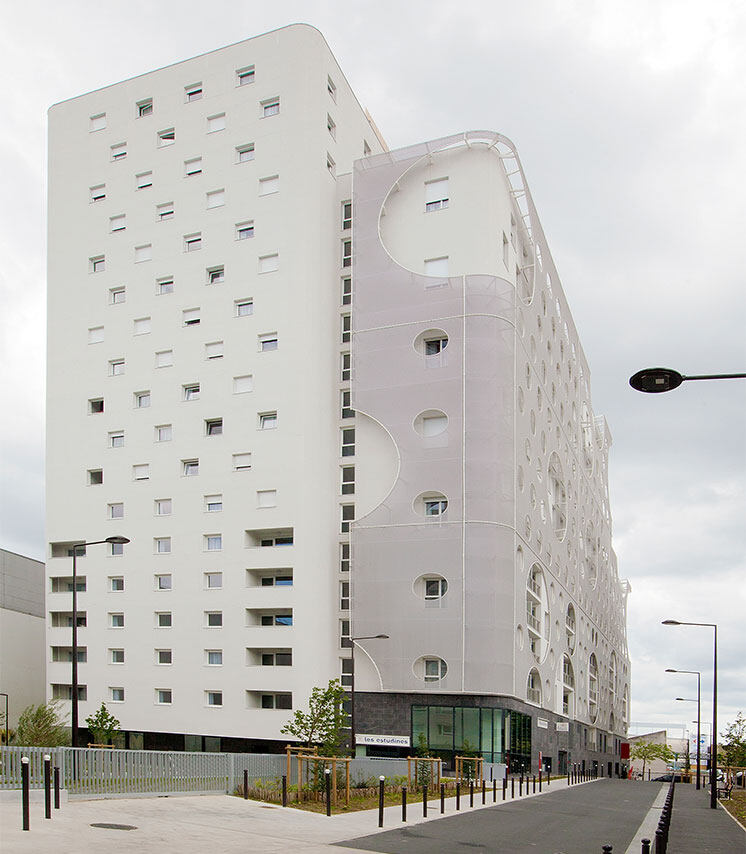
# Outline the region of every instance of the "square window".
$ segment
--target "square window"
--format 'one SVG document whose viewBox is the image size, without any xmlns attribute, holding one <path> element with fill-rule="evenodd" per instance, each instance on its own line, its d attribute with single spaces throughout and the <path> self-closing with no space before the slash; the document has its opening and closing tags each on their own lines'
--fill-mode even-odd
<svg viewBox="0 0 746 854">
<path fill-rule="evenodd" d="M 344 305 L 350 305 L 352 300 L 352 280 L 349 276 L 342 279 L 342 294 L 341 303 Z"/>
<path fill-rule="evenodd" d="M 175 140 L 175 128 L 168 128 L 158 132 L 157 137 L 157 141 L 158 147 L 165 147 L 174 144 Z"/>
<path fill-rule="evenodd" d="M 171 515 L 172 511 L 172 499 L 168 498 L 169 499 L 159 499 L 155 501 L 155 515 L 162 516 Z"/>
<path fill-rule="evenodd" d="M 197 476 L 199 473 L 199 461 L 196 459 L 192 460 L 182 460 L 182 471 L 184 476 Z"/>
<path fill-rule="evenodd" d="M 200 100 L 203 96 L 203 92 L 202 83 L 200 82 L 185 87 L 185 98 L 186 102 L 190 102 Z"/>
<path fill-rule="evenodd" d="M 241 453 L 233 455 L 233 471 L 246 471 L 251 469 L 252 463 L 252 458 L 251 453 Z"/>
<path fill-rule="evenodd" d="M 350 543 L 340 543 L 340 572 L 350 572 Z"/>
<path fill-rule="evenodd" d="M 341 494 L 354 494 L 355 490 L 355 466 L 343 466 L 341 470 Z"/>
<path fill-rule="evenodd" d="M 110 361 L 110 376 L 119 376 L 125 374 L 125 363 L 124 359 L 119 359 Z"/>
<path fill-rule="evenodd" d="M 259 196 L 265 196 L 279 192 L 279 176 L 275 175 L 259 179 Z"/>
<path fill-rule="evenodd" d="M 105 129 L 107 125 L 105 113 L 101 113 L 90 117 L 89 124 L 89 131 L 93 132 Z"/>
<path fill-rule="evenodd" d="M 342 435 L 341 456 L 353 456 L 355 453 L 355 428 L 346 428 L 342 429 Z"/>
<path fill-rule="evenodd" d="M 172 612 L 156 612 L 156 623 L 158 627 L 172 627 Z"/>
<path fill-rule="evenodd" d="M 159 704 L 169 705 L 172 704 L 172 689 L 156 689 L 156 703 Z"/>
<path fill-rule="evenodd" d="M 280 111 L 280 97 L 274 97 L 261 102 L 261 117 L 267 117 L 277 115 Z"/>
<path fill-rule="evenodd" d="M 216 691 L 206 691 L 205 693 L 206 701 L 206 705 L 214 707 L 220 707 L 223 705 L 223 701 L 222 692 Z"/>
<path fill-rule="evenodd" d="M 259 490 L 257 493 L 257 507 L 262 508 L 273 507 L 277 506 L 277 490 Z"/>
<path fill-rule="evenodd" d="M 99 327 L 88 328 L 88 343 L 91 344 L 103 342 L 104 338 L 104 326 L 97 326 Z"/>
<path fill-rule="evenodd" d="M 120 556 L 124 554 L 124 543 L 111 543 L 110 546 L 109 552 L 111 556 Z"/>
<path fill-rule="evenodd" d="M 108 504 L 108 517 L 111 519 L 119 519 L 124 518 L 124 504 L 120 502 L 116 503 Z"/>
<path fill-rule="evenodd" d="M 247 85 L 253 83 L 255 79 L 255 66 L 253 65 L 236 70 L 236 84 L 239 86 Z"/>
<path fill-rule="evenodd" d="M 341 353 L 341 369 L 340 376 L 341 382 L 349 382 L 351 377 L 351 353 Z"/>
<path fill-rule="evenodd" d="M 350 267 L 352 263 L 352 241 L 348 239 L 343 241 L 342 242 L 342 267 Z"/>
<path fill-rule="evenodd" d="M 197 175 L 202 173 L 202 157 L 197 157 L 185 161 L 184 164 L 186 177 Z"/>
<path fill-rule="evenodd" d="M 143 318 L 138 318 L 133 321 L 133 334 L 138 335 L 147 334 L 151 332 L 151 317 L 145 317 Z"/>
<path fill-rule="evenodd" d="M 124 440 L 125 436 L 124 431 L 115 431 L 109 433 L 109 446 L 113 448 L 124 447 Z"/>
<path fill-rule="evenodd" d="M 205 623 L 207 627 L 223 627 L 223 616 L 222 611 L 216 611 L 214 612 L 205 612 Z"/>
<path fill-rule="evenodd" d="M 424 352 L 426 356 L 436 355 L 441 353 L 446 349 L 448 342 L 448 338 L 439 338 L 425 339 L 424 342 Z"/>
<path fill-rule="evenodd" d="M 342 229 L 345 230 L 351 229 L 352 225 L 352 201 L 347 201 L 342 203 Z"/>
<path fill-rule="evenodd" d="M 208 589 L 220 589 L 223 585 L 223 576 L 222 572 L 208 572 L 204 574 L 205 587 Z"/>
<path fill-rule="evenodd" d="M 205 535 L 204 540 L 204 546 L 207 551 L 211 551 L 222 550 L 222 534 L 214 534 L 212 535 Z"/>
<path fill-rule="evenodd" d="M 259 413 L 259 429 L 264 430 L 269 430 L 277 428 L 277 412 Z"/>
<path fill-rule="evenodd" d="M 148 480 L 149 478 L 149 464 L 137 464 L 132 466 L 133 479 L 137 481 Z"/>
<path fill-rule="evenodd" d="M 351 340 L 351 315 L 347 314 L 341 316 L 341 343 L 349 343 Z"/>
<path fill-rule="evenodd" d="M 125 588 L 125 584 L 124 577 L 120 576 L 109 577 L 109 587 L 110 591 L 115 592 L 122 592 Z"/>
<path fill-rule="evenodd" d="M 138 117 L 145 117 L 153 114 L 153 102 L 152 98 L 137 102 L 137 113 Z"/>
<path fill-rule="evenodd" d="M 201 233 L 197 233 L 184 236 L 184 251 L 186 252 L 199 251 L 202 247 L 202 238 Z"/>
<path fill-rule="evenodd" d="M 169 665 L 173 663 L 172 649 L 157 649 L 156 652 L 156 663 L 160 665 Z"/>
<path fill-rule="evenodd" d="M 207 665 L 212 666 L 219 666 L 223 664 L 223 654 L 222 650 L 205 650 L 206 654 L 206 661 Z"/>
<path fill-rule="evenodd" d="M 135 264 L 152 260 L 152 244 L 146 244 L 135 247 Z"/>
<path fill-rule="evenodd" d="M 110 687 L 110 702 L 124 702 L 125 694 L 124 688 L 120 687 Z"/>
<path fill-rule="evenodd" d="M 237 240 L 244 240 L 252 238 L 254 235 L 254 227 L 253 220 L 241 223 L 237 223 L 235 227 L 235 236 Z"/>
<path fill-rule="evenodd" d="M 123 664 L 125 661 L 125 653 L 124 649 L 110 649 L 110 663 L 115 664 Z"/>
<path fill-rule="evenodd" d="M 424 501 L 424 511 L 426 516 L 439 516 L 443 514 L 447 508 L 447 501 L 438 499 L 429 499 Z"/>
<path fill-rule="evenodd" d="M 355 410 L 351 408 L 351 391 L 341 391 L 341 418 L 344 419 L 355 417 Z"/>
<path fill-rule="evenodd" d="M 174 289 L 174 278 L 169 276 L 156 280 L 156 294 L 161 295 L 172 293 Z"/>
<path fill-rule="evenodd" d="M 126 142 L 112 145 L 110 150 L 111 154 L 111 160 L 114 162 L 122 160 L 127 157 L 127 146 Z"/>
<path fill-rule="evenodd" d="M 225 279 L 225 270 L 223 265 L 207 268 L 206 272 L 207 284 L 217 284 L 222 283 Z"/>
<path fill-rule="evenodd" d="M 169 574 L 156 574 L 155 577 L 155 586 L 156 590 L 163 591 L 170 591 L 172 588 L 172 576 Z"/>
<path fill-rule="evenodd" d="M 255 148 L 254 143 L 248 143 L 240 146 L 236 146 L 236 163 L 245 163 L 254 160 L 255 152 Z"/>
<path fill-rule="evenodd" d="M 199 399 L 200 393 L 200 384 L 191 384 L 183 386 L 183 400 L 187 401 L 191 401 Z"/>
<path fill-rule="evenodd" d="M 135 394 L 135 408 L 146 408 L 150 407 L 151 400 L 151 396 L 149 391 L 143 391 Z"/>
<path fill-rule="evenodd" d="M 207 132 L 210 133 L 224 130 L 226 126 L 225 112 L 207 118 Z"/>
<path fill-rule="evenodd" d="M 155 442 L 162 442 L 171 441 L 173 437 L 173 430 L 172 425 L 168 424 L 169 425 L 159 425 L 155 427 Z"/>
<path fill-rule="evenodd" d="M 279 269 L 279 255 L 277 253 L 259 257 L 258 262 L 258 273 L 266 273 L 276 271 Z"/>
<path fill-rule="evenodd" d="M 253 314 L 253 298 L 244 298 L 235 301 L 235 316 L 240 317 L 249 316 Z"/>
<path fill-rule="evenodd" d="M 104 412 L 104 398 L 98 399 L 91 399 L 88 401 L 90 414 L 99 414 Z"/>
<path fill-rule="evenodd" d="M 224 341 L 218 341 L 216 342 L 212 342 L 205 344 L 205 356 L 207 360 L 213 359 L 222 358 L 224 354 Z"/>
<path fill-rule="evenodd" d="M 351 520 L 353 522 L 355 515 L 355 508 L 354 504 L 341 505 L 341 533 L 349 533 Z"/>
<path fill-rule="evenodd" d="M 222 417 L 217 419 L 209 419 L 205 421 L 205 434 L 208 436 L 213 436 L 222 435 L 223 431 L 223 421 Z"/>
<path fill-rule="evenodd" d="M 88 482 L 89 485 L 99 485 L 103 484 L 103 471 L 104 470 L 100 469 L 87 470 Z"/>
<path fill-rule="evenodd" d="M 245 375 L 243 376 L 238 376 L 233 378 L 233 393 L 236 394 L 252 392 L 253 390 L 253 375 Z"/>
<path fill-rule="evenodd" d="M 192 326 L 200 324 L 200 308 L 192 308 L 194 309 L 183 310 L 183 326 Z"/>
<path fill-rule="evenodd" d="M 117 304 L 123 304 L 126 300 L 126 292 L 124 287 L 118 287 L 116 288 L 110 289 L 110 303 L 114 305 Z"/>
<path fill-rule="evenodd" d="M 91 203 L 102 201 L 106 199 L 106 184 L 101 184 L 90 187 L 90 199 Z"/>
<path fill-rule="evenodd" d="M 424 260 L 424 273 L 426 276 L 441 277 L 448 277 L 449 273 L 449 260 L 447 255 L 442 257 L 429 259 Z"/>
<path fill-rule="evenodd" d="M 260 335 L 258 340 L 259 342 L 259 351 L 264 352 L 272 351 L 278 349 L 278 337 L 276 333 L 267 333 L 269 334 Z"/>
<path fill-rule="evenodd" d="M 425 211 L 429 212 L 447 208 L 449 201 L 449 180 L 448 177 L 425 182 L 424 186 L 425 192 Z"/>
<path fill-rule="evenodd" d="M 171 538 L 169 537 L 154 538 L 154 550 L 156 554 L 167 554 L 171 552 Z"/>
<path fill-rule="evenodd" d="M 345 581 L 340 583 L 340 610 L 350 610 L 350 582 Z"/>
<path fill-rule="evenodd" d="M 164 221 L 173 219 L 175 207 L 173 202 L 168 202 L 156 206 L 156 221 Z"/>
<path fill-rule="evenodd" d="M 211 191 L 206 194 L 206 205 L 208 209 L 219 207 L 225 205 L 225 189 L 218 189 L 220 190 Z"/>
<path fill-rule="evenodd" d="M 105 256 L 102 255 L 89 258 L 89 272 L 96 273 L 105 271 Z"/>
<path fill-rule="evenodd" d="M 136 189 L 143 189 L 152 187 L 152 171 L 147 171 L 136 175 Z"/>
<path fill-rule="evenodd" d="M 113 233 L 124 231 L 126 228 L 126 215 L 121 214 L 111 217 L 110 218 L 110 231 Z"/>
<path fill-rule="evenodd" d="M 217 494 L 215 495 L 207 495 L 204 497 L 205 505 L 205 512 L 220 512 L 223 508 L 222 495 Z"/>
<path fill-rule="evenodd" d="M 125 622 L 123 613 L 109 613 L 109 623 L 110 627 L 115 628 L 120 628 L 124 627 Z"/>
<path fill-rule="evenodd" d="M 174 365 L 173 364 L 173 350 L 168 350 L 164 351 L 157 351 L 155 354 L 155 367 L 160 368 Z"/>
</svg>

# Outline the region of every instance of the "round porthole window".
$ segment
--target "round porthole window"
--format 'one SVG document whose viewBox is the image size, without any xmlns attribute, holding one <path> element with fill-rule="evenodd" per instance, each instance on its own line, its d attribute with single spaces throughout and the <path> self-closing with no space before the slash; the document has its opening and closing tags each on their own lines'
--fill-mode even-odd
<svg viewBox="0 0 746 854">
<path fill-rule="evenodd" d="M 433 409 L 421 412 L 414 420 L 414 428 L 417 433 L 424 438 L 431 438 L 439 435 L 445 432 L 448 426 L 448 417 L 443 411 Z"/>
</svg>

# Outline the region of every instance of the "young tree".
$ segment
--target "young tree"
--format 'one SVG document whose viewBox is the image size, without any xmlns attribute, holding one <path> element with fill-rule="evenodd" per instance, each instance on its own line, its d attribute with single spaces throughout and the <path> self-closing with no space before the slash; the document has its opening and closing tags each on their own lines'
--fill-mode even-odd
<svg viewBox="0 0 746 854">
<path fill-rule="evenodd" d="M 641 759 L 643 763 L 642 775 L 644 776 L 647 762 L 660 759 L 670 763 L 674 758 L 674 752 L 665 744 L 660 744 L 651 742 L 642 741 L 634 743 L 630 755 L 632 759 Z"/>
<path fill-rule="evenodd" d="M 728 725 L 724 733 L 722 733 L 722 741 L 719 747 L 725 765 L 729 766 L 746 767 L 746 719 L 741 711 L 736 716 L 735 721 Z"/>
<path fill-rule="evenodd" d="M 347 693 L 338 680 L 331 680 L 326 688 L 313 687 L 308 703 L 308 711 L 296 710 L 290 720 L 280 731 L 297 739 L 309 747 L 318 744 L 321 755 L 331 756 L 339 754 L 346 736 L 345 730 L 348 725 L 348 716 L 342 707 Z"/>
<path fill-rule="evenodd" d="M 119 730 L 120 722 L 112 715 L 108 711 L 103 701 L 100 708 L 95 714 L 86 717 L 86 724 L 93 738 L 94 743 L 99 744 L 108 744 L 111 740 L 115 732 Z"/>
<path fill-rule="evenodd" d="M 70 734 L 64 717 L 62 717 L 58 708 L 60 701 L 56 700 L 34 706 L 30 704 L 21 714 L 13 741 L 14 745 L 47 747 L 66 746 L 70 741 Z"/>
</svg>

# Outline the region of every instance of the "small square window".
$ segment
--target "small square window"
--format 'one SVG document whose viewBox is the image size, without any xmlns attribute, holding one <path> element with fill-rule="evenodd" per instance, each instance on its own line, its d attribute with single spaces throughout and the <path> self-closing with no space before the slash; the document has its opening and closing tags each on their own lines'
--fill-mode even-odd
<svg viewBox="0 0 746 854">
<path fill-rule="evenodd" d="M 136 335 L 149 334 L 151 331 L 151 317 L 145 317 L 143 318 L 138 318 L 133 321 L 133 334 Z"/>
<path fill-rule="evenodd" d="M 280 97 L 274 97 L 261 102 L 261 117 L 267 117 L 277 115 L 280 111 Z"/>
<path fill-rule="evenodd" d="M 165 147 L 174 144 L 175 140 L 175 128 L 168 128 L 158 132 L 157 139 L 158 147 Z"/>
<path fill-rule="evenodd" d="M 424 260 L 424 273 L 426 276 L 441 277 L 448 277 L 449 273 L 449 260 L 447 255 L 442 257 L 429 259 Z"/>
<path fill-rule="evenodd" d="M 206 194 L 206 205 L 208 209 L 219 207 L 225 205 L 225 189 L 218 189 L 220 190 L 211 191 Z"/>
<path fill-rule="evenodd" d="M 205 535 L 204 540 L 204 548 L 208 551 L 213 551 L 222 550 L 222 534 L 213 534 L 211 535 Z"/>
<path fill-rule="evenodd" d="M 185 87 L 185 98 L 186 102 L 190 102 L 200 100 L 203 96 L 203 92 L 202 83 L 200 82 Z"/>
<path fill-rule="evenodd" d="M 103 397 L 98 399 L 89 399 L 88 403 L 89 405 L 89 414 L 99 414 L 104 412 L 104 401 Z"/>
<path fill-rule="evenodd" d="M 159 704 L 168 705 L 172 704 L 172 689 L 156 689 L 156 703 Z"/>
<path fill-rule="evenodd" d="M 174 365 L 173 364 L 173 350 L 168 350 L 164 351 L 157 351 L 155 354 L 155 367 L 160 368 Z"/>
<path fill-rule="evenodd" d="M 159 221 L 173 220 L 175 208 L 173 202 L 168 202 L 156 206 L 156 220 Z"/>
<path fill-rule="evenodd" d="M 93 327 L 88 329 L 88 343 L 93 344 L 103 342 L 104 338 L 104 326 L 99 326 L 97 327 Z"/>
<path fill-rule="evenodd" d="M 236 83 L 239 87 L 253 83 L 255 79 L 255 66 L 253 65 L 236 70 Z"/>
<path fill-rule="evenodd" d="M 200 250 L 202 247 L 202 238 L 201 233 L 197 233 L 184 236 L 184 252 L 190 252 Z"/>
<path fill-rule="evenodd" d="M 351 520 L 352 522 L 355 517 L 355 508 L 354 504 L 350 504 L 341 506 L 341 533 L 349 533 Z"/>
<path fill-rule="evenodd" d="M 156 623 L 158 627 L 172 627 L 173 624 L 172 619 L 172 612 L 156 612 Z"/>
<path fill-rule="evenodd" d="M 106 184 L 101 184 L 90 187 L 90 199 L 91 203 L 99 202 L 106 199 Z"/>
<path fill-rule="evenodd" d="M 351 408 L 351 391 L 341 391 L 341 419 L 353 418 L 355 415 L 355 410 Z"/>
<path fill-rule="evenodd" d="M 110 550 L 109 552 L 111 556 L 120 556 L 124 554 L 124 543 L 110 543 Z"/>
<path fill-rule="evenodd" d="M 123 664 L 125 661 L 125 653 L 124 649 L 110 649 L 110 663 L 115 664 Z"/>
<path fill-rule="evenodd" d="M 341 456 L 354 456 L 355 452 L 355 428 L 343 428 L 342 432 Z"/>
<path fill-rule="evenodd" d="M 127 157 L 127 146 L 126 142 L 112 145 L 110 150 L 111 154 L 111 160 L 114 162 L 122 160 Z"/>
<path fill-rule="evenodd" d="M 102 255 L 89 258 L 89 271 L 93 273 L 103 272 L 106 269 L 105 264 L 105 256 Z"/>
<path fill-rule="evenodd" d="M 133 480 L 139 481 L 148 480 L 149 478 L 149 464 L 135 464 L 132 468 L 133 476 Z"/>
<path fill-rule="evenodd" d="M 206 662 L 208 666 L 221 666 L 223 663 L 223 654 L 222 650 L 205 650 L 206 656 Z"/>
<path fill-rule="evenodd" d="M 202 157 L 197 157 L 185 161 L 184 165 L 186 177 L 197 175 L 202 173 Z"/>
<path fill-rule="evenodd" d="M 249 316 L 253 314 L 253 299 L 249 298 L 243 298 L 245 299 L 236 300 L 234 304 L 235 306 L 235 316 L 240 317 Z"/>
<path fill-rule="evenodd" d="M 243 376 L 237 376 L 233 378 L 233 393 L 238 394 L 252 392 L 253 390 L 253 375 L 245 375 Z"/>
<path fill-rule="evenodd" d="M 124 359 L 116 359 L 109 362 L 110 368 L 110 376 L 119 376 L 125 374 L 125 363 Z"/>
<path fill-rule="evenodd" d="M 341 369 L 340 378 L 341 382 L 349 382 L 351 378 L 351 353 L 341 353 Z"/>
<path fill-rule="evenodd" d="M 135 247 L 135 264 L 152 260 L 152 244 L 146 244 Z"/>
<path fill-rule="evenodd" d="M 200 393 L 200 384 L 191 384 L 183 386 L 183 400 L 187 401 L 191 401 L 199 399 Z"/>
<path fill-rule="evenodd" d="M 425 208 L 426 212 L 431 212 L 447 208 L 449 201 L 449 182 L 448 177 L 425 182 Z"/>
<path fill-rule="evenodd" d="M 171 538 L 169 537 L 154 538 L 154 550 L 156 554 L 167 554 L 171 552 Z"/>
<path fill-rule="evenodd" d="M 109 433 L 109 446 L 113 448 L 123 447 L 124 445 L 125 436 L 124 431 L 115 431 Z"/>
<path fill-rule="evenodd" d="M 113 233 L 120 232 L 126 230 L 126 217 L 123 213 L 112 217 L 110 217 L 110 231 Z"/>
<path fill-rule="evenodd" d="M 126 292 L 124 287 L 119 287 L 110 289 L 110 304 L 114 305 L 124 303 L 126 300 Z"/>
<path fill-rule="evenodd" d="M 125 692 L 124 688 L 120 687 L 110 687 L 110 702 L 124 702 L 125 696 Z"/>
<path fill-rule="evenodd" d="M 153 102 L 152 98 L 141 101 L 137 103 L 137 113 L 138 117 L 145 117 L 153 114 Z"/>
<path fill-rule="evenodd" d="M 120 502 L 116 503 L 108 504 L 108 517 L 111 519 L 119 519 L 124 518 L 124 504 Z"/>
<path fill-rule="evenodd" d="M 222 358 L 224 354 L 224 345 L 223 341 L 205 343 L 205 356 L 207 360 Z"/>
<path fill-rule="evenodd" d="M 235 227 L 235 235 L 237 240 L 245 240 L 254 237 L 254 226 L 253 221 L 246 221 L 248 222 L 237 223 Z"/>
<path fill-rule="evenodd" d="M 352 301 L 352 279 L 349 277 L 344 277 L 342 280 L 342 296 L 341 301 L 342 305 L 350 305 Z"/>
<path fill-rule="evenodd" d="M 340 543 L 340 572 L 350 572 L 350 543 Z"/>
<path fill-rule="evenodd" d="M 347 314 L 341 316 L 341 343 L 349 343 L 351 340 L 351 315 Z"/>
<path fill-rule="evenodd" d="M 152 171 L 147 171 L 147 172 L 136 174 L 136 189 L 143 189 L 152 187 Z"/>
<path fill-rule="evenodd" d="M 155 582 L 155 589 L 161 591 L 170 591 L 172 588 L 172 578 L 171 574 L 156 574 L 154 578 Z"/>
<path fill-rule="evenodd" d="M 252 458 L 251 453 L 241 453 L 233 455 L 233 467 L 234 471 L 247 471 L 251 469 L 252 463 Z"/>
<path fill-rule="evenodd" d="M 206 572 L 204 575 L 204 585 L 206 589 L 220 589 L 223 585 L 223 572 Z"/>
<path fill-rule="evenodd" d="M 157 649 L 156 652 L 156 663 L 160 665 L 171 665 L 173 662 L 172 649 Z"/>
<path fill-rule="evenodd" d="M 168 424 L 169 425 L 160 425 L 155 427 L 155 442 L 162 442 L 171 441 L 173 437 L 173 432 L 172 425 Z"/>
<path fill-rule="evenodd" d="M 89 124 L 89 128 L 90 132 L 93 132 L 105 129 L 107 125 L 106 117 L 106 113 L 101 113 L 90 117 Z"/>
<path fill-rule="evenodd" d="M 342 229 L 345 230 L 351 229 L 352 225 L 352 201 L 347 201 L 342 203 Z"/>
<path fill-rule="evenodd" d="M 113 592 L 120 592 L 124 591 L 125 587 L 124 577 L 120 576 L 109 577 L 109 589 Z"/>
<path fill-rule="evenodd" d="M 277 506 L 277 490 L 257 490 L 257 508 L 264 508 L 273 507 Z"/>
<path fill-rule="evenodd" d="M 341 470 L 341 494 L 355 494 L 355 466 L 343 466 Z"/>
<path fill-rule="evenodd" d="M 125 624 L 124 613 L 109 613 L 109 623 L 110 627 L 115 628 L 123 628 Z"/>
<path fill-rule="evenodd" d="M 204 498 L 206 512 L 220 512 L 223 508 L 222 495 L 217 494 L 215 495 L 206 495 Z"/>
<path fill-rule="evenodd" d="M 206 691 L 205 694 L 206 701 L 206 705 L 213 707 L 222 707 L 223 703 L 223 697 L 222 692 L 216 691 Z"/>
<path fill-rule="evenodd" d="M 207 284 L 218 284 L 224 282 L 225 278 L 225 270 L 223 265 L 207 268 L 206 272 Z"/>
<path fill-rule="evenodd" d="M 183 326 L 192 326 L 200 324 L 200 308 L 194 308 L 183 311 Z"/>
<path fill-rule="evenodd" d="M 277 412 L 259 413 L 259 429 L 266 430 L 275 429 L 277 426 Z"/>
<path fill-rule="evenodd" d="M 340 610 L 350 610 L 350 583 L 345 581 L 340 583 Z"/>
<path fill-rule="evenodd" d="M 161 295 L 172 293 L 174 289 L 174 278 L 169 276 L 156 280 L 156 294 Z"/>
<path fill-rule="evenodd" d="M 214 612 L 205 612 L 205 623 L 207 627 L 223 627 L 223 616 L 222 611 L 216 611 Z"/>
<path fill-rule="evenodd" d="M 265 196 L 279 192 L 279 176 L 275 175 L 259 179 L 259 196 Z"/>
<path fill-rule="evenodd" d="M 162 516 L 171 515 L 172 511 L 172 499 L 168 498 L 169 499 L 159 499 L 155 501 L 155 515 Z"/>
<path fill-rule="evenodd" d="M 209 419 L 205 421 L 205 434 L 208 436 L 213 436 L 222 435 L 223 431 L 223 421 L 222 417 L 217 419 Z"/>
<path fill-rule="evenodd" d="M 196 459 L 192 460 L 182 460 L 182 471 L 184 476 L 195 476 L 199 474 L 199 461 Z"/>
<path fill-rule="evenodd" d="M 350 267 L 352 263 L 352 241 L 348 239 L 343 241 L 342 242 L 342 267 Z"/>
<path fill-rule="evenodd" d="M 277 253 L 264 256 L 258 258 L 258 273 L 266 273 L 276 271 L 279 269 L 279 256 Z"/>
<path fill-rule="evenodd" d="M 100 469 L 87 470 L 88 482 L 89 485 L 99 485 L 103 484 L 103 471 L 104 470 Z"/>
<path fill-rule="evenodd" d="M 226 126 L 226 122 L 225 113 L 221 113 L 207 118 L 207 132 L 210 133 L 224 130 Z"/>
<path fill-rule="evenodd" d="M 259 351 L 264 352 L 272 351 L 278 349 L 278 337 L 276 333 L 270 333 L 259 336 Z"/>
<path fill-rule="evenodd" d="M 236 163 L 245 163 L 254 160 L 255 152 L 255 148 L 254 143 L 248 143 L 240 146 L 236 146 Z"/>
</svg>

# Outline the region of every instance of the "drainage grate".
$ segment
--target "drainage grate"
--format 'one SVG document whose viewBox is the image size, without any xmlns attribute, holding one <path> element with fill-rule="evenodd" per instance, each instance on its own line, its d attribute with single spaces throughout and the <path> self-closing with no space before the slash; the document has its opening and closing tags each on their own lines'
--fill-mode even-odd
<svg viewBox="0 0 746 854">
<path fill-rule="evenodd" d="M 139 829 L 135 826 L 127 825 L 126 824 L 108 823 L 93 823 L 89 826 L 99 828 L 121 830 L 129 831 Z"/>
</svg>

